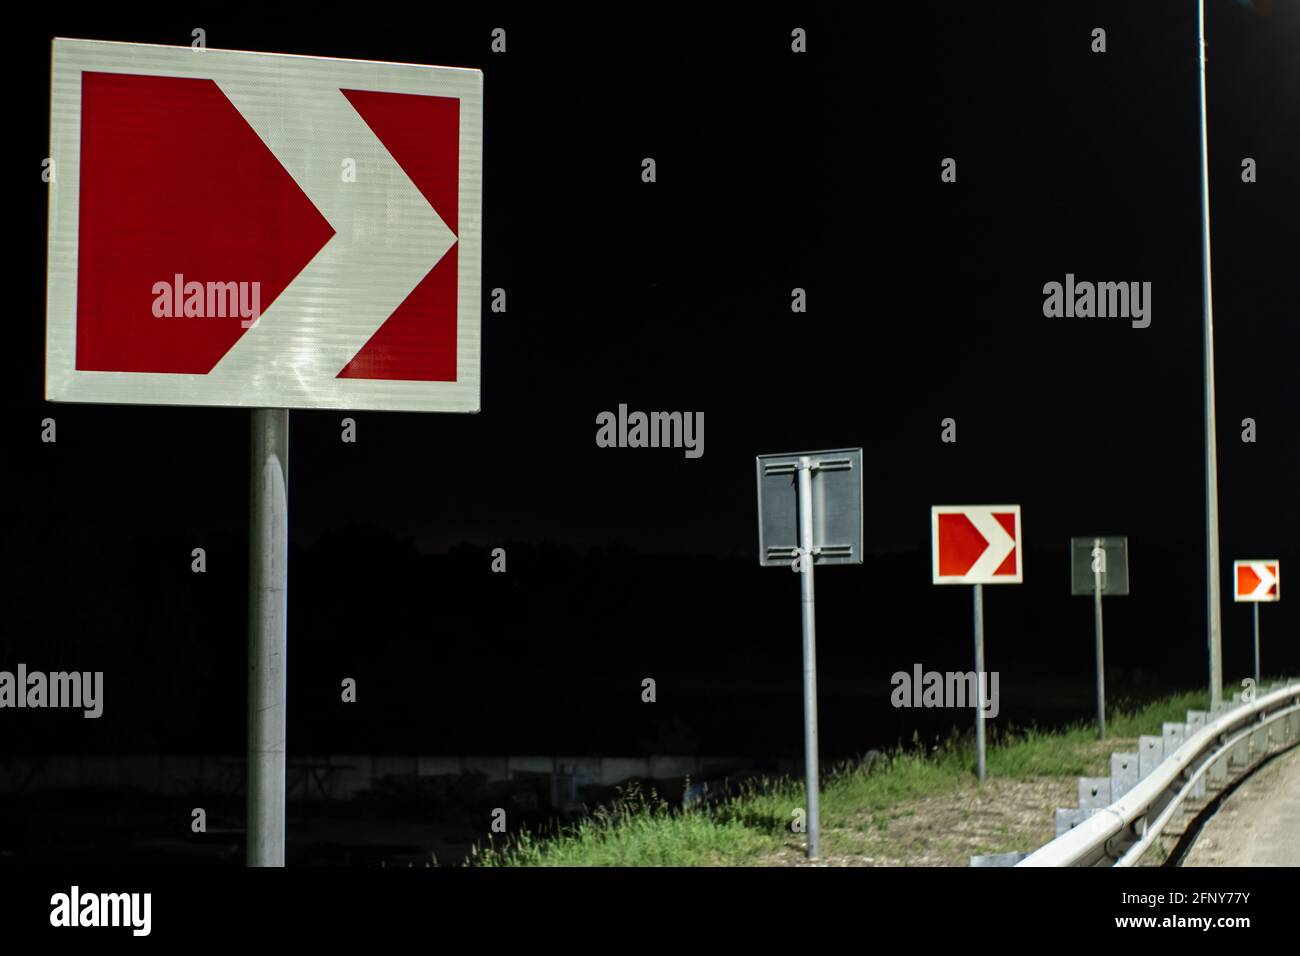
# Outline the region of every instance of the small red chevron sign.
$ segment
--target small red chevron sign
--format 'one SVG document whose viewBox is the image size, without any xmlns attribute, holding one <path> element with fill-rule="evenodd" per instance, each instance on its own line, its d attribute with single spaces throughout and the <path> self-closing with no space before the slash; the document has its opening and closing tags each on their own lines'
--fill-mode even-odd
<svg viewBox="0 0 1300 956">
<path fill-rule="evenodd" d="M 1234 602 L 1275 602 L 1280 600 L 1280 562 L 1276 560 L 1240 560 L 1234 562 Z"/>
<path fill-rule="evenodd" d="M 432 411 L 479 410 L 480 195 L 482 139 L 482 73 L 475 70 L 228 51 L 57 39 L 53 43 L 47 313 L 46 396 L 50 401 Z"/>
<path fill-rule="evenodd" d="M 1016 505 L 999 506 L 932 506 L 932 567 L 934 584 L 978 584 L 1023 583 L 1020 507 Z"/>
</svg>

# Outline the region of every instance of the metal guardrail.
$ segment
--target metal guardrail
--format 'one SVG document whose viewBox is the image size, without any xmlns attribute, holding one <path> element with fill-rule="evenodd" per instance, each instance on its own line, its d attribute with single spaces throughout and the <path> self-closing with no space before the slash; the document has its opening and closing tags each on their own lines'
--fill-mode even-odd
<svg viewBox="0 0 1300 956">
<path fill-rule="evenodd" d="M 1133 866 L 1189 798 L 1205 795 L 1207 783 L 1225 783 L 1231 770 L 1250 768 L 1285 745 L 1300 744 L 1300 679 L 1274 685 L 1269 691 L 1260 693 L 1253 702 L 1236 701 L 1222 710 L 1203 715 L 1192 713 L 1204 721 L 1204 725 L 1165 725 L 1164 740 L 1179 744 L 1157 764 L 1142 769 L 1140 777 L 1111 803 L 1074 812 L 1087 815 L 1067 831 L 1021 860 L 1017 866 Z M 1080 784 L 1104 782 L 1083 780 Z M 1141 755 L 1114 755 L 1127 758 Z"/>
</svg>

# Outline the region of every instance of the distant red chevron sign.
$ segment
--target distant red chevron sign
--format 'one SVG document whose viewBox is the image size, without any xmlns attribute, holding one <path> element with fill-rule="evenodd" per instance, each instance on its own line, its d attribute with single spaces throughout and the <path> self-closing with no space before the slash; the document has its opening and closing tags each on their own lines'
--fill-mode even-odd
<svg viewBox="0 0 1300 956">
<path fill-rule="evenodd" d="M 228 51 L 58 39 L 53 42 L 47 304 L 46 397 L 51 401 L 470 412 L 479 410 L 482 73 L 476 70 Z"/>
<path fill-rule="evenodd" d="M 1275 602 L 1280 600 L 1280 562 L 1276 560 L 1234 560 L 1234 602 Z"/>
<path fill-rule="evenodd" d="M 932 506 L 932 567 L 934 584 L 977 584 L 1022 583 L 1022 562 L 1020 505 L 999 506 Z"/>
</svg>

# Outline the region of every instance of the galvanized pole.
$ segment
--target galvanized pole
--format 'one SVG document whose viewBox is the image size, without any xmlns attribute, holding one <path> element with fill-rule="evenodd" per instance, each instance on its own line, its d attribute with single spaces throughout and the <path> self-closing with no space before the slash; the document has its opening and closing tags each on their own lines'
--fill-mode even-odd
<svg viewBox="0 0 1300 956">
<path fill-rule="evenodd" d="M 799 459 L 797 477 L 803 644 L 803 681 L 805 724 L 805 769 L 807 793 L 807 859 L 818 859 L 820 827 L 815 638 L 815 606 L 813 568 L 812 461 L 806 456 Z"/>
<path fill-rule="evenodd" d="M 984 646 L 982 585 L 976 583 L 973 587 L 975 647 L 975 668 L 978 688 L 977 693 L 976 733 L 978 776 L 980 783 L 984 782 L 986 773 L 985 730 L 984 726 L 985 698 Z"/>
<path fill-rule="evenodd" d="M 1101 545 L 1100 539 L 1095 539 L 1093 555 L 1094 585 L 1095 638 L 1097 684 L 1097 709 L 1099 734 L 1104 740 L 1105 734 L 1105 710 L 1102 593 L 1102 572 L 1097 552 Z"/>
<path fill-rule="evenodd" d="M 1253 603 L 1254 621 L 1254 652 L 1255 666 L 1254 670 L 1256 687 L 1258 692 L 1261 682 L 1260 649 L 1259 602 Z"/>
<path fill-rule="evenodd" d="M 1204 389 L 1207 570 L 1208 585 L 1207 606 L 1211 706 L 1222 704 L 1222 667 L 1217 472 L 1213 343 L 1209 198 L 1208 139 L 1206 88 L 1205 0 L 1199 0 L 1199 41 L 1201 173 L 1203 279 Z"/>
<path fill-rule="evenodd" d="M 248 866 L 284 866 L 285 857 L 285 796 L 287 563 L 288 555 L 287 482 L 289 414 L 287 409 L 254 409 L 251 418 L 250 473 L 249 647 L 247 794 L 247 836 L 246 861 Z"/>
</svg>

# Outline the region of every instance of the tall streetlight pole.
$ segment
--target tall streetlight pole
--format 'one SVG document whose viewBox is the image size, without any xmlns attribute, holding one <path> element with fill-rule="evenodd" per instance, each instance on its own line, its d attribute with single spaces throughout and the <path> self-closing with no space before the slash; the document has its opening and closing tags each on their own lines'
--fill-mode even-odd
<svg viewBox="0 0 1300 956">
<path fill-rule="evenodd" d="M 1207 575 L 1207 623 L 1210 671 L 1210 706 L 1222 704 L 1222 665 L 1216 431 L 1215 408 L 1209 197 L 1208 142 L 1206 92 L 1205 0 L 1198 0 L 1199 14 L 1199 53 L 1203 285 L 1206 517 Z"/>
</svg>

